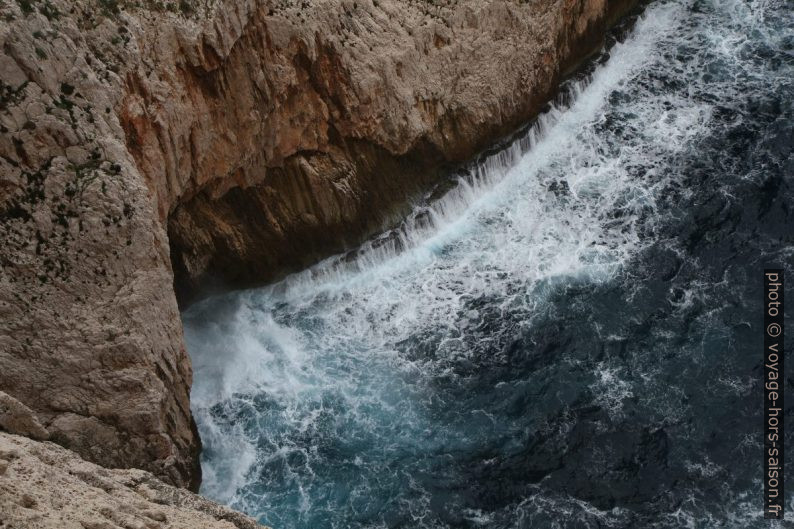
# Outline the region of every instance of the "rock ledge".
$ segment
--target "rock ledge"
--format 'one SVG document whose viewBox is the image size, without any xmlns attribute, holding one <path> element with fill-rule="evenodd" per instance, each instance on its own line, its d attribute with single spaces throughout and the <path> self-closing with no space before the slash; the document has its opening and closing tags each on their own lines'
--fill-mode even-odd
<svg viewBox="0 0 794 529">
<path fill-rule="evenodd" d="M 165 484 L 144 470 L 115 470 L 107 469 L 81 459 L 74 453 L 50 442 L 38 442 L 22 437 L 0 432 L 0 527 L 15 529 L 262 529 L 253 519 L 182 489 Z"/>
</svg>

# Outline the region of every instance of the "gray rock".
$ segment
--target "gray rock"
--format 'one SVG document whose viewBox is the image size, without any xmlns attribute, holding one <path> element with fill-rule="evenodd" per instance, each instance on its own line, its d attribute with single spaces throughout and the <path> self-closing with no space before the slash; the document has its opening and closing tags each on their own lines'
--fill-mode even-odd
<svg viewBox="0 0 794 529">
<path fill-rule="evenodd" d="M 92 529 L 126 527 L 189 529 L 266 529 L 250 518 L 183 489 L 167 485 L 149 473 L 141 470 L 106 469 L 80 459 L 75 453 L 49 442 L 40 442 L 0 432 L 0 526 L 24 529 Z"/>
<path fill-rule="evenodd" d="M 9 395 L 0 390 L 0 429 L 10 433 L 27 436 L 39 440 L 45 440 L 49 438 L 49 433 L 39 422 L 32 410 Z"/>
</svg>

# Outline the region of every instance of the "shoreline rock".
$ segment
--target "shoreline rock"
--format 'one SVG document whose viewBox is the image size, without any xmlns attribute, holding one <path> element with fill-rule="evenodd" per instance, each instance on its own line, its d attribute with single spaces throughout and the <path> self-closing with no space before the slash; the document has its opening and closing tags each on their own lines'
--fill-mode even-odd
<svg viewBox="0 0 794 529">
<path fill-rule="evenodd" d="M 158 210 L 167 223 L 177 296 L 182 305 L 189 304 L 207 283 L 232 288 L 262 284 L 351 248 L 402 218 L 408 204 L 450 171 L 534 118 L 556 93 L 561 79 L 602 44 L 609 27 L 635 4 L 630 0 L 579 0 L 518 2 L 470 0 L 436 5 L 421 1 L 396 2 L 325 2 L 307 8 L 286 1 L 267 10 L 245 7 L 189 41 L 173 35 L 161 38 L 180 42 L 188 59 L 150 75 L 132 72 L 122 118 L 130 150 L 148 181 L 157 182 Z M 160 42 L 153 49 L 169 48 Z"/>
<path fill-rule="evenodd" d="M 609 25 L 633 5 L 632 0 L 465 0 L 437 5 L 419 0 L 330 0 L 312 5 L 291 0 L 205 0 L 189 3 L 122 0 L 11 0 L 0 3 L 0 328 L 0 390 L 9 396 L 3 427 L 51 440 L 104 467 L 144 468 L 170 484 L 198 490 L 200 441 L 190 410 L 191 365 L 184 344 L 176 294 L 185 303 L 211 280 L 233 287 L 269 280 L 353 245 L 397 219 L 412 197 L 427 190 L 448 168 L 467 159 L 537 114 L 567 71 L 599 45 Z"/>
</svg>

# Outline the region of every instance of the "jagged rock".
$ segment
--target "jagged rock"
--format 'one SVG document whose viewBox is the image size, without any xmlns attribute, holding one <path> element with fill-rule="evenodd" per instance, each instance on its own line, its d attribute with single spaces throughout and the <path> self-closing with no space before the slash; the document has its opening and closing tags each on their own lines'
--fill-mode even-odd
<svg viewBox="0 0 794 529">
<path fill-rule="evenodd" d="M 464 0 L 443 3 L 414 0 L 329 0 L 309 3 L 290 0 L 205 0 L 194 2 L 111 0 L 6 0 L 0 8 L 0 389 L 29 408 L 52 440 L 103 466 L 145 468 L 171 484 L 198 487 L 200 442 L 188 407 L 192 371 L 183 343 L 172 272 L 184 300 L 212 278 L 234 285 L 269 279 L 352 244 L 392 221 L 409 198 L 424 190 L 448 164 L 458 163 L 536 114 L 566 71 L 598 44 L 607 26 L 632 0 Z"/>
<path fill-rule="evenodd" d="M 122 527 L 192 529 L 266 529 L 250 518 L 185 490 L 165 484 L 146 471 L 106 469 L 81 459 L 74 453 L 50 442 L 38 442 L 25 438 L 0 432 L 0 526 L 15 529 L 114 529 Z"/>
<path fill-rule="evenodd" d="M 210 279 L 234 287 L 272 279 L 351 246 L 395 222 L 411 199 L 426 191 L 443 170 L 462 162 L 534 117 L 555 91 L 563 75 L 599 45 L 609 24 L 633 2 L 629 0 L 463 0 L 454 2 L 337 0 L 322 2 L 234 2 L 215 23 L 186 37 L 177 25 L 142 43 L 141 54 L 157 57 L 160 65 L 173 61 L 172 67 L 138 68 L 129 72 L 121 116 L 130 151 L 156 191 L 160 216 L 167 221 L 178 294 L 185 301 Z M 178 45 L 186 55 L 168 53 Z"/>
<path fill-rule="evenodd" d="M 122 105 L 122 70 L 137 59 L 135 41 L 120 29 L 136 22 L 132 16 L 103 11 L 95 1 L 45 1 L 0 2 L 0 190 L 0 389 L 32 409 L 52 440 L 77 451 L 82 456 L 105 466 L 142 467 L 175 484 L 198 487 L 200 446 L 189 411 L 190 363 L 183 345 L 178 309 L 173 295 L 167 238 L 155 209 L 150 190 L 127 149 L 123 130 L 114 109 Z"/>
</svg>

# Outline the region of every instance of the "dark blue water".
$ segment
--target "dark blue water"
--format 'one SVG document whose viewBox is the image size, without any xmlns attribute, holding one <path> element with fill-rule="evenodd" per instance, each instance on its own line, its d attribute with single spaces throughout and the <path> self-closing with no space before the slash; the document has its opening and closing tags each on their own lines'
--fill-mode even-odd
<svg viewBox="0 0 794 529">
<path fill-rule="evenodd" d="M 203 493 L 254 515 L 275 528 L 767 527 L 761 519 L 762 388 L 761 273 L 766 264 L 782 265 L 794 281 L 794 22 L 791 4 L 778 0 L 672 0 L 650 4 L 625 39 L 609 49 L 586 75 L 569 83 L 560 102 L 514 144 L 459 174 L 445 196 L 420 204 L 400 228 L 273 286 L 206 300 L 184 315 L 186 336 L 195 371 L 193 406 L 205 448 Z"/>
</svg>

